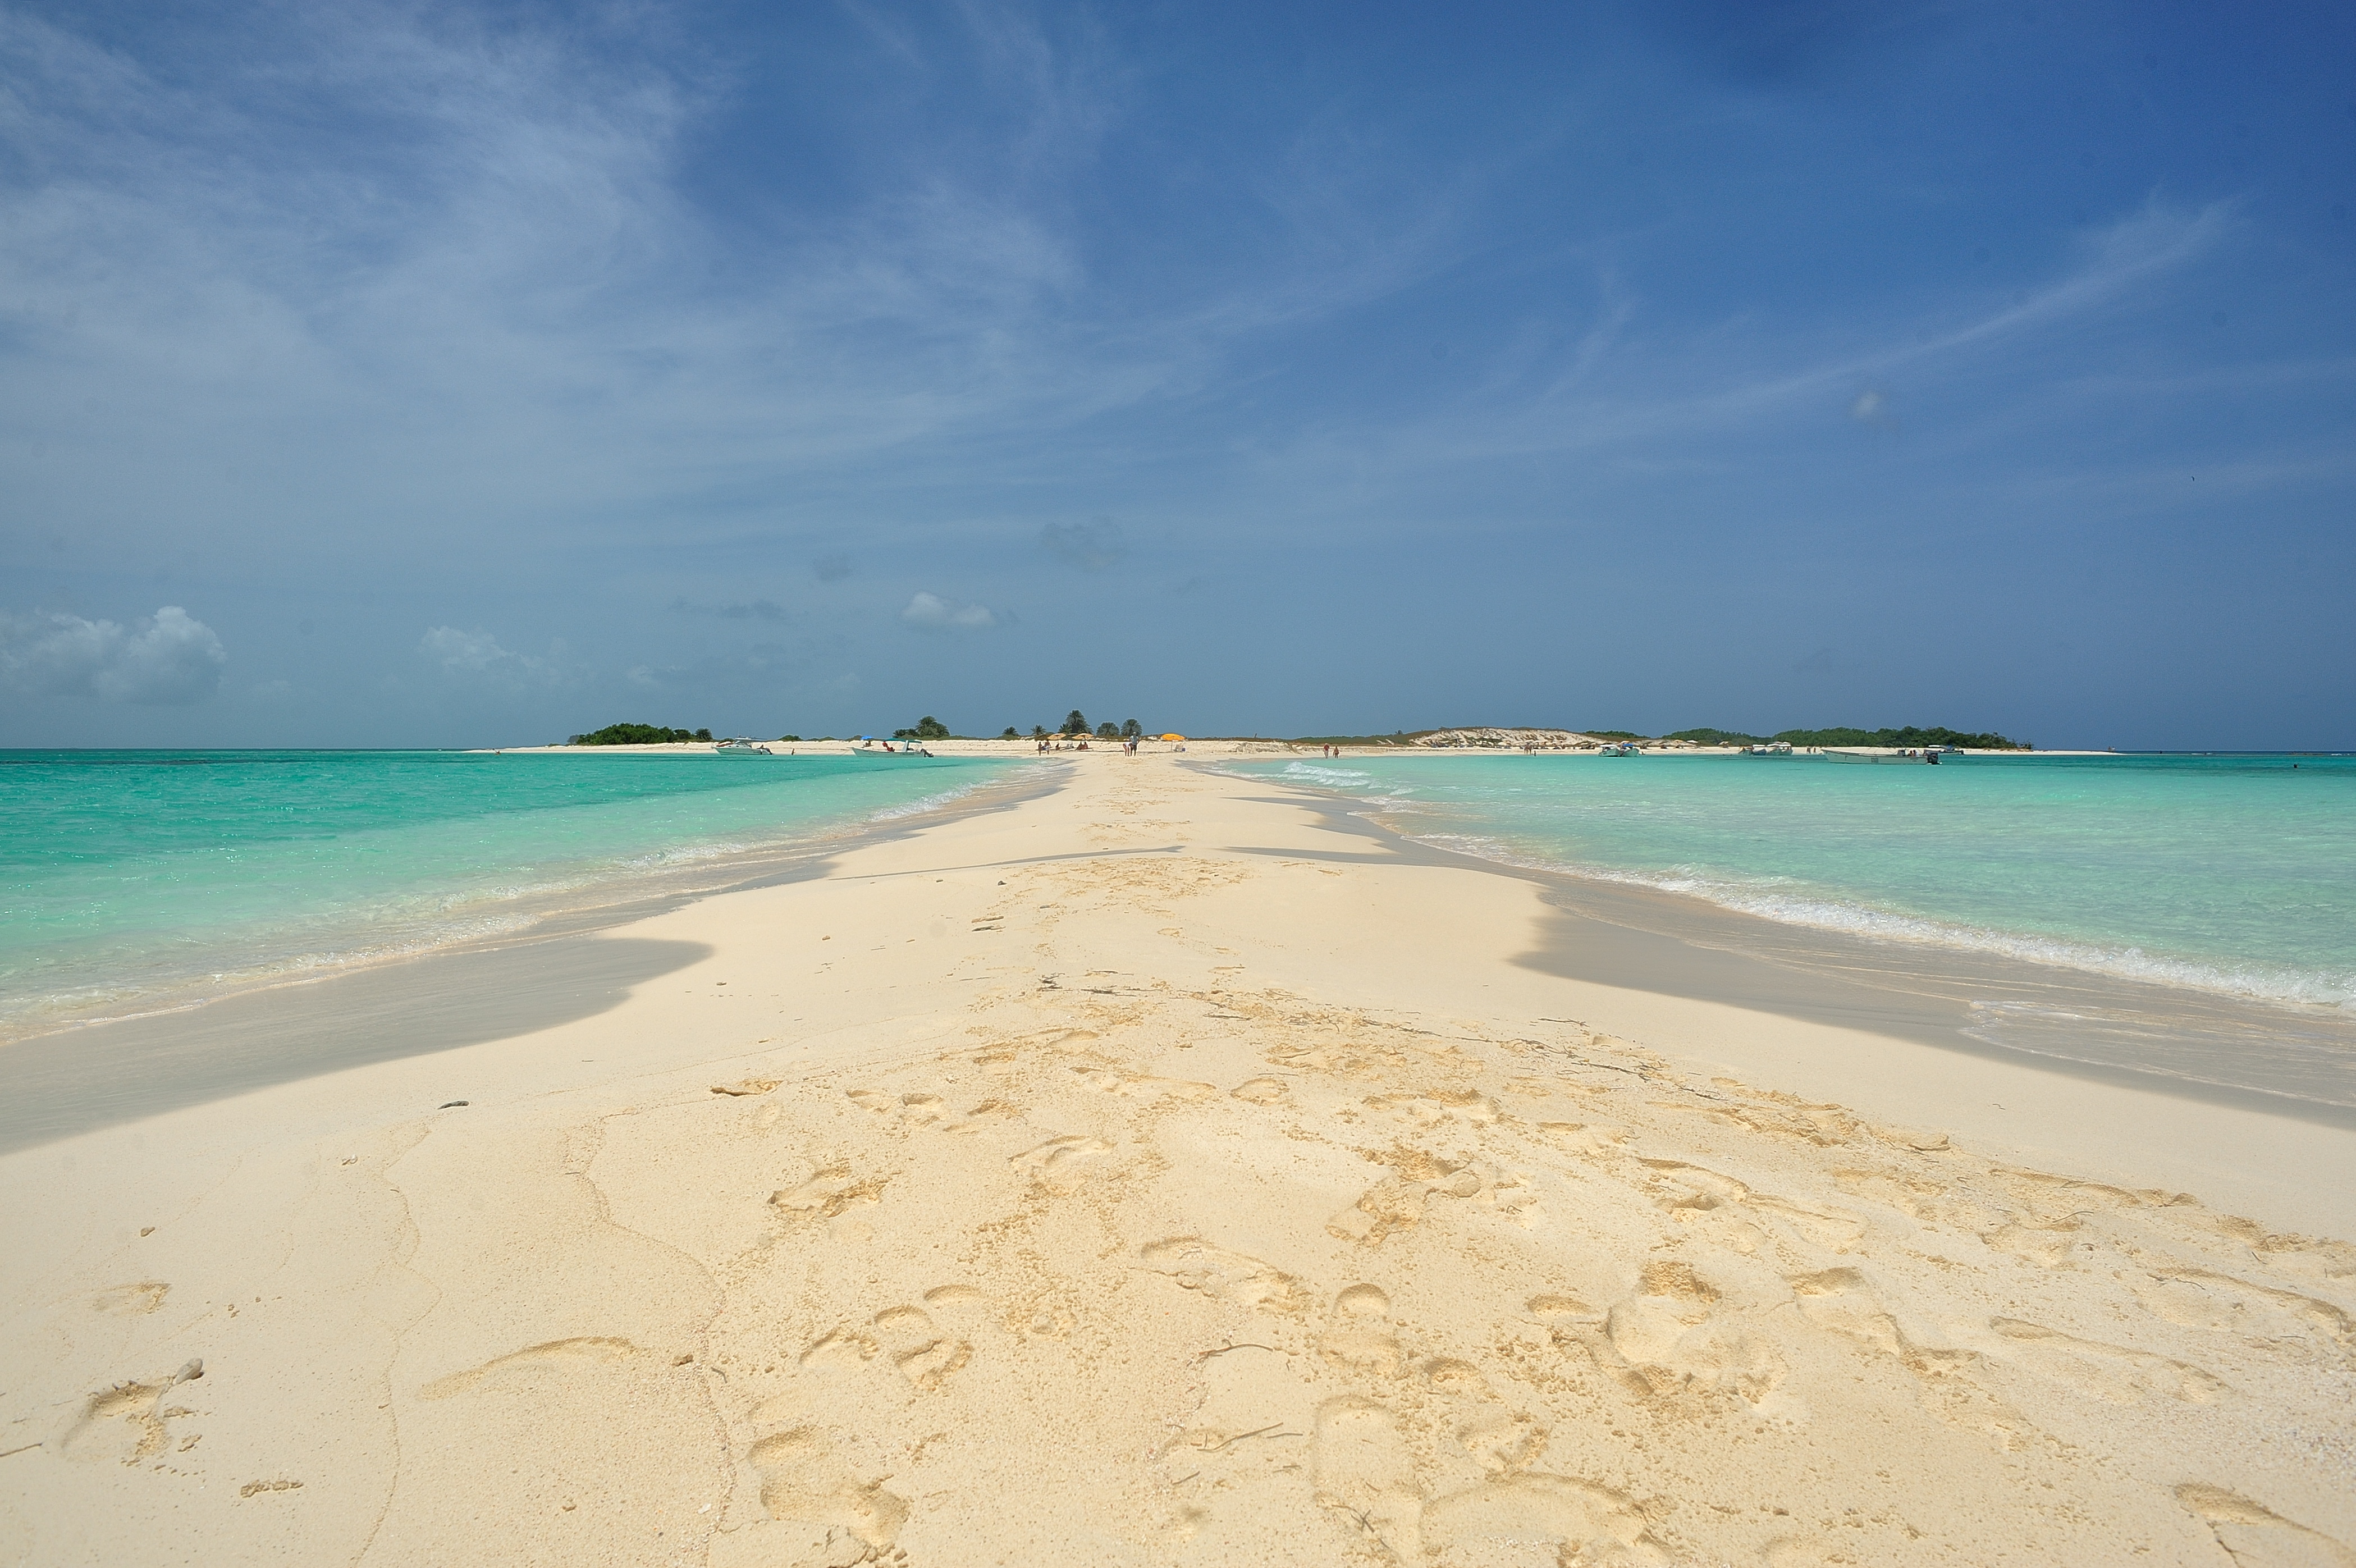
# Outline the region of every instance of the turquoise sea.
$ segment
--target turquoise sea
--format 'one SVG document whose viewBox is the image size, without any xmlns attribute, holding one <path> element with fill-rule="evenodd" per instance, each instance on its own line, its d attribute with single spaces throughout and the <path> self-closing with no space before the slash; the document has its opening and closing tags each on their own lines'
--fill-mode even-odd
<svg viewBox="0 0 2356 1568">
<path fill-rule="evenodd" d="M 1685 893 L 1772 919 L 1890 940 L 1976 950 L 2126 978 L 2356 1015 L 2356 756 L 1971 756 L 1937 766 L 1850 766 L 1815 757 L 1506 756 L 1388 757 L 1239 766 L 1357 801 L 1357 809 L 1413 837 L 1497 860 Z"/>
<path fill-rule="evenodd" d="M 151 1011 L 236 989 L 526 930 L 565 911 L 738 880 L 747 863 L 810 847 L 879 822 L 935 808 L 1009 776 L 1012 765 L 991 760 L 853 757 L 276 751 L 0 751 L 0 1040 L 80 1020 Z"/>
</svg>

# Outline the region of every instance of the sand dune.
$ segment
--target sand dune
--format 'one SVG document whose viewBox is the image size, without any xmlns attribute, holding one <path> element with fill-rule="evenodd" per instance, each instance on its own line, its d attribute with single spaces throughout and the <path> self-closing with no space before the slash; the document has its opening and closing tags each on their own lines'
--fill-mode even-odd
<svg viewBox="0 0 2356 1568">
<path fill-rule="evenodd" d="M 1059 792 L 850 854 L 826 880 L 710 899 L 630 929 L 713 951 L 607 1012 L 536 1034 L 290 1084 L 6 1156 L 13 1229 L 0 1423 L 0 1556 L 36 1562 L 938 1563 L 2356 1563 L 2356 1247 L 2175 1186 L 2216 1166 L 2281 1165 L 2231 1197 L 2337 1184 L 2297 1218 L 2345 1215 L 2351 1134 L 2053 1079 L 2044 1122 L 1937 1115 L 1884 1088 L 1847 1101 L 1700 1066 L 1691 1036 L 1708 1027 L 1840 1061 L 1870 1037 L 1610 992 L 1515 964 L 1541 913 L 1522 883 L 1384 857 L 1250 785 L 1111 753 L 1078 760 Z M 1954 1058 L 1937 1081 L 2036 1096 L 2040 1075 Z M 1939 1054 L 1886 1041 L 1885 1062 Z"/>
</svg>

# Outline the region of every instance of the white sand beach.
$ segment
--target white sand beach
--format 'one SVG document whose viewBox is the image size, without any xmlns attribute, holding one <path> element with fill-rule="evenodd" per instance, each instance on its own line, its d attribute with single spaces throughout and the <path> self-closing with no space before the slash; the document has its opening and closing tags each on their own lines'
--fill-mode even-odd
<svg viewBox="0 0 2356 1568">
<path fill-rule="evenodd" d="M 0 1278 L 0 1561 L 42 1563 L 1056 1564 L 2356 1563 L 2356 1131 L 1943 1050 L 1917 1040 L 1560 974 L 1528 961 L 1550 913 L 1529 880 L 1393 854 L 1270 782 L 1222 777 L 1164 746 L 1041 758 L 1051 789 L 847 851 L 819 878 L 712 897 L 576 942 L 683 955 L 585 1017 L 210 1100 L 0 1155 L 11 1210 Z"/>
</svg>

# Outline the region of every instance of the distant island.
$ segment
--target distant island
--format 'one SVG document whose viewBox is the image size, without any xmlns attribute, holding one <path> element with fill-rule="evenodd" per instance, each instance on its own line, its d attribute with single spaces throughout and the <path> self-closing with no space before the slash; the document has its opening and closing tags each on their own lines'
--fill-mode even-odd
<svg viewBox="0 0 2356 1568">
<path fill-rule="evenodd" d="M 1709 728 L 1682 730 L 1659 737 L 1711 746 L 1741 746 L 1770 743 L 1787 743 L 1795 746 L 1855 746 L 1918 747 L 1936 746 L 1976 750 L 2034 750 L 2030 742 L 2016 741 L 1993 732 L 1969 733 L 1944 727 L 1911 727 L 1869 730 L 1848 727 L 1786 731 L 1764 736 Z"/>
<path fill-rule="evenodd" d="M 1537 749 L 1594 749 L 1625 742 L 1653 746 L 1730 747 L 1781 744 L 1795 747 L 1947 747 L 1965 750 L 2029 752 L 2034 745 L 1993 732 L 1966 732 L 1943 726 L 1796 728 L 1767 736 L 1710 727 L 1689 728 L 1650 736 L 1619 727 L 1574 730 L 1547 727 L 1474 725 L 1395 732 L 1386 735 L 1325 735 L 1290 737 L 1233 736 L 1225 738 L 1258 744 L 1366 747 Z M 713 741 L 712 730 L 622 723 L 570 737 L 567 745 L 582 746 L 638 746 Z M 1055 731 L 1034 724 L 1027 737 L 1011 725 L 997 737 L 1001 741 L 1062 739 L 1132 740 L 1149 735 L 1137 719 L 1093 725 L 1076 708 Z M 912 742 L 965 739 L 936 716 L 926 714 L 916 725 L 894 730 L 893 739 Z M 778 739 L 798 742 L 803 737 L 789 734 Z"/>
<path fill-rule="evenodd" d="M 1779 743 L 1799 747 L 1913 747 L 1942 746 L 1973 750 L 2031 751 L 2034 745 L 1991 732 L 1964 732 L 1942 726 L 1910 726 L 1872 730 L 1850 727 L 1789 730 L 1768 736 L 1711 728 L 1687 729 L 1654 736 L 1617 728 L 1570 730 L 1488 726 L 1462 726 L 1367 736 L 1314 736 L 1293 737 L 1288 744 L 1346 746 L 1506 747 L 1535 746 L 1543 749 L 1592 743 L 1629 742 L 1653 746 L 1736 746 Z"/>
</svg>

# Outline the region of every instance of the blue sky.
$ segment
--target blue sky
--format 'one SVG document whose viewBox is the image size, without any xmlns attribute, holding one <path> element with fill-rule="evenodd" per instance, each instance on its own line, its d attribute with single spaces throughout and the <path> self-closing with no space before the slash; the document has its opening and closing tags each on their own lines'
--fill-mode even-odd
<svg viewBox="0 0 2356 1568">
<path fill-rule="evenodd" d="M 547 739 L 623 718 L 769 735 L 886 729 L 929 712 L 970 733 L 1088 714 L 1208 733 L 1354 733 L 1482 721 L 1630 728 L 1949 723 L 2067 746 L 2356 746 L 2356 14 L 2338 5 L 1655 4 L 1586 6 L 107 5 L 0 9 L 0 745 L 494 744 Z"/>
</svg>

